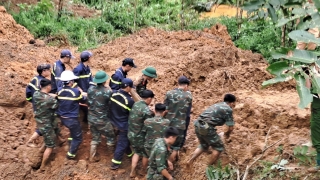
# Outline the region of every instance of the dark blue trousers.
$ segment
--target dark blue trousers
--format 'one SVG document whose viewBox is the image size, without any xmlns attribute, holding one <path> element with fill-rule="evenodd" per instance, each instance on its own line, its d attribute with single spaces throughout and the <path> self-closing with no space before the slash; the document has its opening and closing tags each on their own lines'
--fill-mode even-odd
<svg viewBox="0 0 320 180">
<path fill-rule="evenodd" d="M 113 163 L 117 164 L 121 164 L 124 153 L 126 153 L 130 158 L 133 154 L 130 147 L 130 143 L 127 136 L 128 132 L 129 131 L 124 131 L 120 130 L 118 136 L 118 138 L 116 148 L 114 154 L 114 158 L 112 160 Z"/>
<path fill-rule="evenodd" d="M 60 117 L 62 124 L 68 128 L 69 129 L 71 138 L 72 138 L 71 143 L 69 149 L 69 153 L 75 155 L 82 141 L 82 131 L 80 123 L 78 120 L 78 118 L 64 118 Z"/>
</svg>

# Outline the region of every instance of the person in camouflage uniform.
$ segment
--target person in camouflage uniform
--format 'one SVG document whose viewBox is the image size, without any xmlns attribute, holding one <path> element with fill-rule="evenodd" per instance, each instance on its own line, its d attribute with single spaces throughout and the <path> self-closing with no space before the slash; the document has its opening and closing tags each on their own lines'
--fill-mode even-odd
<svg viewBox="0 0 320 180">
<path fill-rule="evenodd" d="M 169 173 L 167 169 L 173 170 L 173 166 L 171 162 L 168 159 L 170 152 L 169 150 L 171 145 L 175 143 L 176 140 L 178 135 L 180 134 L 177 128 L 172 127 L 168 127 L 165 131 L 164 136 L 164 138 L 160 138 L 156 139 L 153 145 L 150 153 L 148 170 L 147 173 L 147 180 L 165 180 L 163 179 L 173 180 L 173 178 Z"/>
<path fill-rule="evenodd" d="M 141 97 L 143 91 L 147 89 L 148 80 L 149 81 L 153 79 L 153 78 L 157 78 L 156 68 L 150 66 L 142 70 L 143 75 L 141 76 L 136 80 L 134 82 L 135 89 L 138 95 Z"/>
<path fill-rule="evenodd" d="M 178 80 L 178 88 L 167 92 L 166 95 L 165 100 L 164 102 L 166 106 L 166 110 L 167 114 L 166 114 L 165 118 L 170 120 L 170 126 L 176 127 L 179 131 L 180 133 L 176 141 L 172 146 L 173 151 L 170 157 L 171 162 L 172 162 L 177 159 L 178 159 L 178 152 L 180 149 L 182 145 L 184 138 L 184 132 L 186 128 L 186 124 L 187 112 L 192 102 L 192 97 L 191 93 L 188 89 L 190 82 L 190 81 L 187 77 L 183 76 L 181 76 Z"/>
<path fill-rule="evenodd" d="M 54 122 L 55 118 L 54 113 L 58 106 L 56 95 L 50 94 L 51 95 L 47 94 L 51 91 L 51 81 L 47 79 L 42 79 L 40 82 L 41 89 L 40 91 L 36 91 L 33 95 L 33 101 L 36 109 L 35 114 L 35 118 L 37 125 L 38 130 L 40 131 L 44 138 L 44 140 L 46 148 L 44 152 L 42 161 L 40 169 L 42 169 L 43 170 L 52 151 L 53 147 L 55 147 L 55 143 L 56 135 Z"/>
<path fill-rule="evenodd" d="M 33 111 L 33 113 L 36 109 L 32 98 L 34 93 L 35 92 L 40 90 L 40 81 L 45 78 L 49 79 L 51 74 L 50 69 L 51 68 L 50 64 L 45 64 L 45 63 L 43 64 L 39 64 L 37 67 L 38 76 L 35 76 L 26 87 L 26 100 L 32 103 Z M 29 147 L 37 147 L 37 145 L 32 142 L 37 139 L 39 136 L 43 136 L 37 128 L 35 131 L 27 142 L 26 145 Z"/>
<path fill-rule="evenodd" d="M 169 126 L 170 122 L 170 120 L 163 118 L 164 113 L 166 108 L 164 104 L 158 103 L 155 106 L 155 111 L 156 113 L 154 118 L 149 118 L 145 120 L 143 130 L 142 128 L 142 133 L 145 134 L 144 147 L 145 153 L 143 157 L 146 160 L 144 161 L 148 161 L 148 157 L 149 159 L 151 149 L 156 139 L 161 138 L 163 137 L 165 129 Z"/>
<path fill-rule="evenodd" d="M 187 164 L 189 169 L 194 161 L 202 152 L 209 150 L 208 149 L 210 145 L 213 149 L 212 155 L 209 160 L 208 165 L 214 164 L 218 159 L 220 154 L 224 149 L 224 145 L 216 131 L 215 126 L 221 126 L 225 124 L 228 126 L 228 131 L 224 133 L 225 137 L 229 138 L 230 134 L 233 130 L 234 122 L 233 117 L 232 110 L 235 106 L 236 98 L 233 94 L 226 94 L 224 97 L 224 101 L 213 105 L 206 109 L 198 118 L 194 123 L 196 135 L 200 143 L 200 144 L 193 154 L 191 158 Z"/>
<path fill-rule="evenodd" d="M 144 134 L 141 134 L 144 123 L 145 120 L 154 116 L 154 112 L 152 112 L 148 106 L 152 101 L 154 97 L 154 93 L 150 90 L 145 90 L 141 93 L 141 97 L 144 99 L 134 103 L 132 110 L 130 111 L 129 118 L 128 138 L 135 154 L 133 155 L 132 160 L 132 167 L 130 175 L 130 177 L 135 177 L 136 175 L 135 169 L 137 165 L 139 158 L 143 156 L 144 154 L 144 146 L 143 148 L 144 140 Z M 144 160 L 142 163 L 144 168 L 146 168 L 148 162 Z"/>
<path fill-rule="evenodd" d="M 94 77 L 93 82 L 97 84 L 96 86 L 91 86 L 88 90 L 88 102 L 87 100 L 89 110 L 88 115 L 88 121 L 90 126 L 90 130 L 92 134 L 92 138 L 90 152 L 90 161 L 92 161 L 96 153 L 97 145 L 101 142 L 100 138 L 102 133 L 107 139 L 107 145 L 111 147 L 115 145 L 115 136 L 113 128 L 109 118 L 109 103 L 112 92 L 111 88 L 105 86 L 106 82 L 109 77 L 104 71 L 98 71 Z"/>
</svg>

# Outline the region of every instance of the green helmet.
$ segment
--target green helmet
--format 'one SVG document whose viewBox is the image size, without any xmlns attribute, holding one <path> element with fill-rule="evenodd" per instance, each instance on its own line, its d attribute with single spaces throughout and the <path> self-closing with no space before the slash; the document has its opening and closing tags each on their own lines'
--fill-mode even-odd
<svg viewBox="0 0 320 180">
<path fill-rule="evenodd" d="M 106 72 L 102 71 L 98 71 L 95 76 L 93 80 L 94 83 L 102 83 L 106 82 L 109 77 L 109 76 Z"/>
<path fill-rule="evenodd" d="M 153 78 L 157 78 L 157 76 L 156 69 L 153 67 L 150 66 L 148 67 L 143 70 L 142 71 L 143 74 L 149 77 Z"/>
</svg>

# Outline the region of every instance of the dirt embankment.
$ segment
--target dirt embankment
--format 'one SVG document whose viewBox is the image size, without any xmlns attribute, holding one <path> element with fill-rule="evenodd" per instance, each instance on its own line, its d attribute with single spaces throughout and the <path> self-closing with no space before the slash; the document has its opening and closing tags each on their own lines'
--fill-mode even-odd
<svg viewBox="0 0 320 180">
<path fill-rule="evenodd" d="M 135 78 L 141 75 L 141 70 L 150 65 L 156 67 L 159 77 L 149 84 L 149 88 L 155 92 L 157 102 L 162 102 L 166 91 L 175 88 L 178 76 L 185 75 L 192 80 L 190 89 L 194 97 L 192 115 L 192 120 L 196 118 L 204 109 L 213 104 L 220 101 L 225 93 L 232 93 L 236 95 L 238 100 L 234 113 L 236 123 L 234 132 L 226 145 L 228 154 L 222 154 L 221 159 L 223 164 L 238 162 L 241 170 L 258 155 L 260 154 L 263 148 L 267 132 L 271 128 L 267 143 L 273 143 L 284 137 L 288 138 L 280 142 L 284 146 L 284 150 L 291 154 L 293 146 L 308 142 L 309 136 L 308 128 L 309 111 L 298 109 L 297 106 L 299 99 L 293 88 L 293 82 L 261 90 L 261 83 L 271 77 L 265 70 L 267 65 L 261 55 L 238 49 L 234 46 L 224 26 L 216 25 L 203 31 L 188 31 L 168 32 L 151 28 L 144 29 L 130 36 L 119 38 L 94 50 L 94 56 L 91 65 L 94 72 L 101 69 L 106 71 L 111 75 L 125 57 L 133 57 L 138 67 L 129 73 L 129 78 Z M 27 148 L 24 144 L 34 130 L 35 126 L 30 103 L 25 102 L 25 87 L 36 73 L 35 68 L 38 63 L 45 62 L 52 62 L 58 58 L 61 49 L 46 46 L 43 42 L 37 40 L 35 44 L 27 44 L 33 37 L 26 29 L 15 23 L 11 16 L 6 13 L 4 8 L 0 6 L 0 73 L 2 73 L 0 92 L 0 177 L 6 179 L 127 179 L 130 166 L 130 159 L 125 158 L 121 170 L 113 172 L 108 169 L 113 154 L 107 153 L 104 140 L 99 147 L 100 161 L 95 163 L 89 163 L 88 159 L 90 142 L 90 134 L 87 134 L 87 126 L 83 125 L 84 135 L 84 141 L 80 147 L 77 159 L 79 161 L 65 161 L 66 148 L 58 146 L 54 151 L 49 169 L 43 173 L 37 171 L 41 158 L 41 153 L 34 149 Z M 204 154 L 194 163 L 194 170 L 190 172 L 185 169 L 184 163 L 195 149 L 198 144 L 191 122 L 188 133 L 185 151 L 181 153 L 181 159 L 176 165 L 175 176 L 179 179 L 205 179 L 205 163 L 208 155 Z M 274 148 L 266 152 L 264 159 L 271 160 L 277 154 Z M 67 138 L 67 132 L 64 128 L 64 133 Z M 73 66 L 77 63 L 77 59 L 73 62 Z M 79 58 L 79 53 L 74 54 Z M 223 127 L 217 130 L 222 131 Z M 76 48 L 68 47 L 73 50 Z"/>
</svg>

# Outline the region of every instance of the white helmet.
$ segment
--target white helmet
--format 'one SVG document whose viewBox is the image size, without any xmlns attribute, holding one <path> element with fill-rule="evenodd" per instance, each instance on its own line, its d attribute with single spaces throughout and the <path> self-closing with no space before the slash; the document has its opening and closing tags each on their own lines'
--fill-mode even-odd
<svg viewBox="0 0 320 180">
<path fill-rule="evenodd" d="M 76 79 L 78 79 L 78 76 L 75 76 L 73 72 L 69 70 L 66 70 L 62 72 L 60 80 L 63 81 L 70 81 Z"/>
</svg>

